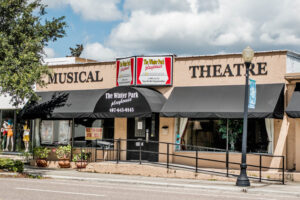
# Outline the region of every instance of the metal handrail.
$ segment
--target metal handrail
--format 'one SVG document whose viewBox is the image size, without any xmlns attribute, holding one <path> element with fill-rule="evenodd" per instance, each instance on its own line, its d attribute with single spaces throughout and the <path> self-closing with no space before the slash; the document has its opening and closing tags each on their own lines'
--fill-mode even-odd
<svg viewBox="0 0 300 200">
<path fill-rule="evenodd" d="M 218 174 L 226 175 L 227 177 L 232 176 L 238 176 L 235 174 L 229 173 L 230 165 L 239 165 L 242 163 L 229 161 L 229 156 L 231 152 L 222 150 L 222 152 L 226 153 L 225 160 L 219 160 L 208 158 L 203 158 L 199 157 L 198 153 L 199 153 L 198 149 L 196 148 L 195 152 L 195 156 L 184 155 L 180 155 L 172 153 L 170 153 L 170 146 L 177 146 L 182 144 L 171 143 L 169 142 L 163 142 L 147 140 L 127 139 L 108 139 L 107 141 L 113 143 L 113 149 L 103 148 L 106 146 L 102 144 L 102 148 L 96 147 L 88 147 L 96 149 L 95 154 L 95 162 L 99 161 L 97 154 L 97 150 L 102 150 L 103 156 L 101 160 L 105 162 L 104 153 L 109 151 L 110 155 L 108 155 L 106 160 L 116 161 L 118 164 L 121 160 L 121 152 L 134 152 L 138 153 L 139 161 L 138 159 L 139 164 L 143 164 L 142 155 L 144 153 L 162 155 L 168 156 L 166 157 L 167 163 L 164 164 L 162 163 L 147 161 L 150 163 L 162 165 L 166 165 L 167 168 L 173 167 L 189 169 L 189 170 L 193 168 L 196 173 L 203 172 L 208 172 Z M 274 155 L 259 153 L 246 153 L 248 154 L 255 155 L 259 156 L 259 165 L 247 164 L 248 166 L 259 169 L 259 177 L 248 176 L 250 178 L 255 179 L 261 182 L 262 180 L 271 181 L 280 181 L 283 185 L 285 182 L 284 171 L 285 165 L 284 167 L 285 157 L 280 155 Z M 121 149 L 121 142 L 140 142 L 155 143 L 159 145 L 162 144 L 167 146 L 166 152 L 153 151 L 147 150 L 143 150 L 141 144 L 138 149 Z M 209 162 L 224 163 L 226 166 L 226 173 L 208 170 L 200 169 L 199 170 L 198 163 L 199 160 L 207 161 Z M 170 163 L 170 156 L 186 158 L 195 160 L 195 166 L 188 166 L 190 167 L 175 165 L 174 163 Z M 267 179 L 262 177 L 262 169 L 273 169 L 282 171 L 282 176 L 281 180 L 273 179 Z M 276 157 L 281 159 L 282 163 L 281 167 L 275 168 L 277 167 L 271 167 L 263 166 L 263 157 Z M 96 145 L 98 141 L 102 141 L 100 140 L 96 140 Z M 78 148 L 84 148 L 83 146 Z M 116 151 L 116 156 L 114 155 Z M 111 154 L 113 153 L 113 157 Z M 198 147 L 200 146 L 193 146 Z"/>
</svg>

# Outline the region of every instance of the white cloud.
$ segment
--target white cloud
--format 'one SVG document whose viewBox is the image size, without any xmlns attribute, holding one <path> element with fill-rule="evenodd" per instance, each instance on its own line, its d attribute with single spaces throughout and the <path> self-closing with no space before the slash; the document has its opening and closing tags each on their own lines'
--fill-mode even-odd
<svg viewBox="0 0 300 200">
<path fill-rule="evenodd" d="M 300 44 L 300 27 L 295 25 L 300 23 L 300 1 L 286 0 L 287 1 L 275 0 L 271 2 L 268 0 L 240 0 L 236 1 L 228 0 L 210 1 L 195 0 L 125 0 L 124 9 L 130 12 L 127 19 L 122 22 L 112 30 L 107 43 L 111 48 L 120 49 L 125 52 L 133 52 L 137 54 L 158 53 L 192 54 L 207 53 L 213 53 L 222 51 L 239 52 L 249 43 L 254 49 L 261 50 L 278 48 L 282 48 L 286 49 L 285 45 L 294 47 Z"/>
<path fill-rule="evenodd" d="M 102 21 L 115 20 L 122 20 L 119 24 L 112 29 L 108 38 L 104 38 L 105 44 L 95 43 L 89 43 L 85 50 L 87 56 L 96 59 L 103 59 L 116 56 L 128 56 L 136 54 L 155 54 L 164 53 L 187 54 L 207 54 L 221 52 L 240 52 L 245 46 L 250 45 L 256 50 L 289 49 L 295 50 L 299 49 L 300 41 L 300 27 L 296 25 L 300 23 L 300 1 L 290 0 L 234 0 L 123 0 L 87 0 L 83 1 L 77 0 L 44 0 L 51 6 L 56 7 L 68 5 L 77 13 L 87 20 L 98 20 Z"/>
<path fill-rule="evenodd" d="M 109 21 L 118 20 L 122 18 L 122 14 L 120 10 L 119 10 L 117 6 L 120 2 L 120 0 L 108 0 L 110 1 L 104 0 L 56 0 L 43 0 L 43 4 L 44 2 L 50 8 L 56 8 L 68 5 L 72 8 L 74 12 L 81 15 L 84 19 L 89 20 Z"/>
<path fill-rule="evenodd" d="M 111 61 L 116 59 L 116 54 L 112 49 L 106 48 L 101 44 L 96 42 L 97 43 L 89 43 L 85 46 L 81 57 L 86 58 L 92 59 L 100 61 Z"/>
<path fill-rule="evenodd" d="M 43 57 L 48 58 L 54 58 L 55 57 L 55 53 L 54 49 L 48 47 L 44 47 L 44 50 L 45 56 Z"/>
</svg>

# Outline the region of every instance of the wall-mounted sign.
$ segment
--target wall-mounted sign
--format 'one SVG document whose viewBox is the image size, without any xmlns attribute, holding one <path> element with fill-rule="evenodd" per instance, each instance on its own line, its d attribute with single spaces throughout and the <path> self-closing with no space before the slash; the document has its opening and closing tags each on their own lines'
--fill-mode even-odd
<svg viewBox="0 0 300 200">
<path fill-rule="evenodd" d="M 158 57 L 137 57 L 136 76 L 136 85 L 141 85 L 145 86 L 146 85 L 150 86 L 161 85 L 172 85 L 172 79 L 173 61 L 172 56 L 160 57 L 156 56 Z"/>
<path fill-rule="evenodd" d="M 230 77 L 241 76 L 245 74 L 245 67 L 243 63 L 236 63 L 238 64 L 229 65 L 231 64 L 223 65 L 219 64 L 213 65 L 203 65 L 189 66 L 189 70 L 191 75 L 191 78 L 201 78 L 222 77 Z M 256 76 L 261 75 L 266 75 L 268 74 L 267 67 L 267 63 L 265 62 L 258 62 L 252 64 L 249 69 L 250 75 Z"/>
<path fill-rule="evenodd" d="M 86 127 L 85 132 L 85 140 L 91 140 L 102 139 L 102 137 L 103 129 L 98 127 L 97 128 L 93 127 L 94 128 L 90 127 Z"/>
<path fill-rule="evenodd" d="M 116 87 L 111 89 L 104 93 L 97 103 L 94 110 L 94 115 L 100 118 L 106 118 L 123 117 L 142 116 L 151 114 L 151 110 L 149 104 L 146 100 L 144 96 L 140 93 L 138 89 L 124 86 L 119 86 L 121 87 Z"/>
<path fill-rule="evenodd" d="M 124 59 L 120 59 L 116 61 L 117 67 L 117 78 L 116 85 L 119 86 L 123 86 L 134 85 L 135 83 L 134 77 L 135 71 L 135 58 L 126 58 Z"/>
</svg>

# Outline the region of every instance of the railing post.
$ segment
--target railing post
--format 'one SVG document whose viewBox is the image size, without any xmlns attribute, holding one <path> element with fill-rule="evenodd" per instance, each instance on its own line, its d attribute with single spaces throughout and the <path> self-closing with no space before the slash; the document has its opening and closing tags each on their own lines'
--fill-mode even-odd
<svg viewBox="0 0 300 200">
<path fill-rule="evenodd" d="M 169 168 L 169 143 L 167 143 L 167 168 Z"/>
<path fill-rule="evenodd" d="M 105 156 L 104 149 L 104 145 L 102 143 L 102 149 L 103 159 L 103 163 L 105 160 Z"/>
<path fill-rule="evenodd" d="M 94 160 L 96 163 L 97 159 L 97 145 L 98 143 L 96 139 L 95 154 L 94 152 L 95 157 L 94 155 Z"/>
<path fill-rule="evenodd" d="M 196 149 L 196 165 L 195 172 L 198 173 L 198 149 Z"/>
<path fill-rule="evenodd" d="M 119 158 L 120 148 L 120 139 L 118 139 L 117 144 L 117 165 L 119 163 L 119 159 L 121 158 Z"/>
<path fill-rule="evenodd" d="M 259 163 L 259 182 L 263 181 L 262 180 L 262 156 L 263 155 L 259 154 L 260 158 Z"/>
<path fill-rule="evenodd" d="M 227 148 L 226 153 L 226 175 L 228 178 L 229 174 L 229 152 Z"/>
<path fill-rule="evenodd" d="M 80 155 L 81 159 L 80 157 L 80 164 L 82 168 L 83 158 L 82 160 L 83 155 L 82 152 L 83 154 L 82 148 L 81 146 L 81 157 Z"/>
<path fill-rule="evenodd" d="M 283 157 L 282 162 L 282 184 L 285 184 L 285 172 L 284 174 L 285 168 L 285 158 L 283 155 L 282 159 Z"/>
<path fill-rule="evenodd" d="M 142 143 L 140 140 L 139 145 L 139 164 L 141 164 L 142 160 L 141 162 L 142 158 L 142 153 L 141 149 Z"/>
</svg>

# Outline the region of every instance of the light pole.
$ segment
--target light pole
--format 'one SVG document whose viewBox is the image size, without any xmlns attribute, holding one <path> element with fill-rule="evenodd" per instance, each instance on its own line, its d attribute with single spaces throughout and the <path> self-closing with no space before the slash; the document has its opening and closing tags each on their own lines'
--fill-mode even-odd
<svg viewBox="0 0 300 200">
<path fill-rule="evenodd" d="M 244 108 L 243 128 L 242 145 L 242 156 L 240 168 L 240 174 L 237 179 L 236 185 L 239 186 L 250 186 L 250 184 L 249 179 L 248 179 L 246 170 L 247 166 L 246 162 L 247 144 L 247 128 L 248 112 L 248 108 L 249 90 L 249 86 L 248 82 L 249 78 L 249 68 L 251 64 L 251 62 L 254 56 L 254 52 L 249 46 L 244 49 L 242 54 L 243 58 L 246 68 L 246 74 L 245 72 L 246 80 L 245 89 Z"/>
</svg>

